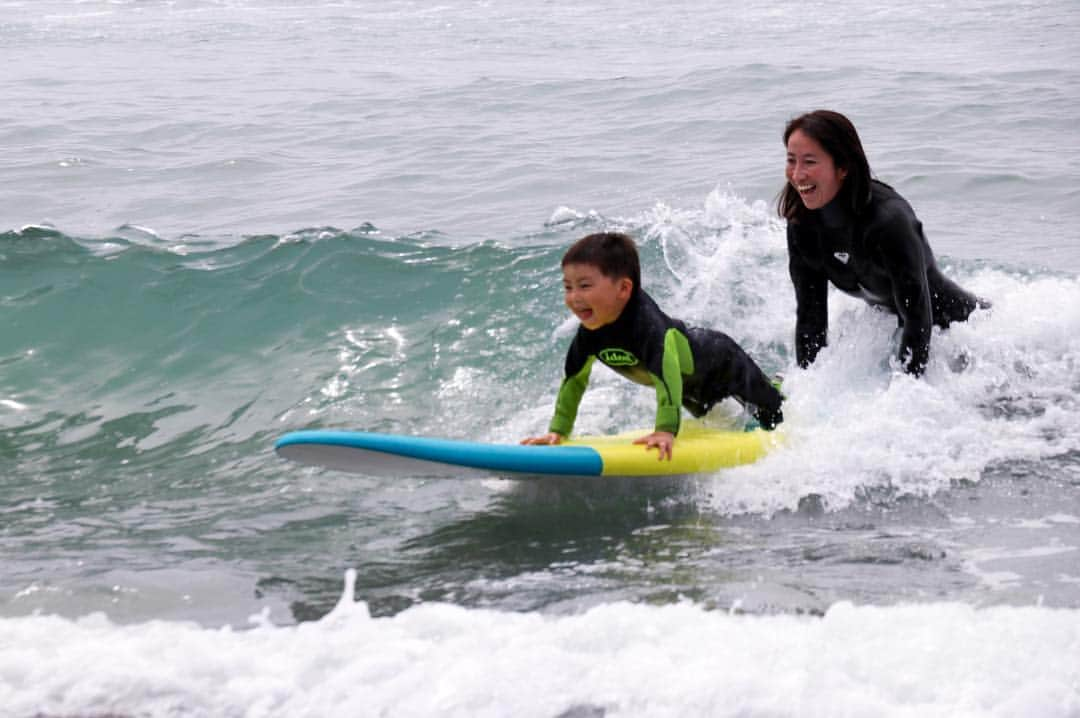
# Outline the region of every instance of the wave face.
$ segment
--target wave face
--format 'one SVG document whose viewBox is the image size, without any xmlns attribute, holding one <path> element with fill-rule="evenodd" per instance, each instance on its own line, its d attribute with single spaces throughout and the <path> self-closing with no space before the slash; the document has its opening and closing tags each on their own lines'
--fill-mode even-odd
<svg viewBox="0 0 1080 718">
<path fill-rule="evenodd" d="M 1069 562 L 1078 518 L 1072 487 L 1080 467 L 1077 343 L 1080 327 L 1080 283 L 1075 277 L 959 261 L 946 268 L 963 286 L 994 300 L 994 308 L 935 336 L 926 378 L 914 381 L 896 370 L 893 318 L 837 294 L 831 302 L 831 344 L 809 371 L 796 370 L 790 352 L 791 292 L 775 281 L 786 261 L 782 227 L 765 207 L 717 189 L 698 211 L 656 206 L 627 221 L 562 208 L 542 232 L 510 243 L 455 246 L 436 233 L 389 238 L 370 224 L 348 231 L 320 227 L 284 236 L 253 236 L 232 244 L 165 241 L 135 227 L 96 239 L 74 238 L 44 227 L 0 235 L 5 272 L 2 294 L 9 327 L 2 384 L 8 542 L 21 547 L 8 572 L 9 586 L 32 590 L 10 608 L 47 606 L 63 611 L 116 598 L 100 582 L 163 591 L 148 574 L 209 573 L 212 582 L 256 581 L 255 597 L 286 601 L 290 621 L 318 617 L 337 599 L 336 581 L 310 569 L 312 544 L 329 566 L 373 565 L 358 581 L 377 616 L 433 599 L 518 610 L 684 594 L 718 606 L 747 600 L 745 581 L 717 582 L 720 570 L 770 579 L 752 592 L 757 610 L 822 612 L 835 597 L 885 603 L 924 592 L 965 601 L 1075 603 Z M 563 486 L 494 482 L 399 482 L 316 471 L 281 462 L 269 448 L 280 433 L 300 428 L 346 428 L 511 442 L 545 428 L 573 324 L 562 309 L 558 260 L 571 239 L 599 228 L 624 228 L 641 238 L 645 285 L 672 314 L 733 335 L 767 371 L 786 373 L 785 445 L 759 463 L 695 481 Z M 647 425 L 652 417 L 652 392 L 598 370 L 580 413 L 579 432 L 611 432 Z M 75 562 L 95 586 L 64 590 L 36 578 L 43 567 Z M 187 609 L 183 594 L 131 599 L 129 618 Z M 826 571 L 789 587 L 776 568 L 777 556 Z M 894 574 L 866 581 L 827 575 L 836 563 L 876 574 L 881 565 L 898 565 Z M 1012 580 L 987 567 L 1016 561 L 1028 550 L 1046 556 Z M 999 537 L 1009 546 L 1000 556 L 983 545 L 1002 520 L 1030 529 Z M 244 598 L 202 607 L 208 619 L 250 609 Z M 749 530 L 764 553 L 754 559 L 734 538 Z M 716 420 L 737 420 L 740 408 L 730 401 L 713 412 Z M 809 547 L 789 544 L 793 528 L 810 532 Z M 665 560 L 635 564 L 656 550 Z"/>
</svg>

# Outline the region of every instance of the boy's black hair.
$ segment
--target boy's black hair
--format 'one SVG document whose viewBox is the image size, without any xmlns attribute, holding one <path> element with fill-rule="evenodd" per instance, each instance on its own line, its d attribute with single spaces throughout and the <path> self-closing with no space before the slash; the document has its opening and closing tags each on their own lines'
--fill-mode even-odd
<svg viewBox="0 0 1080 718">
<path fill-rule="evenodd" d="M 561 267 L 571 264 L 583 264 L 595 267 L 605 276 L 611 279 L 629 278 L 633 283 L 634 292 L 640 288 L 640 262 L 634 240 L 626 234 L 617 232 L 603 232 L 588 235 L 574 243 L 562 257 Z"/>
</svg>

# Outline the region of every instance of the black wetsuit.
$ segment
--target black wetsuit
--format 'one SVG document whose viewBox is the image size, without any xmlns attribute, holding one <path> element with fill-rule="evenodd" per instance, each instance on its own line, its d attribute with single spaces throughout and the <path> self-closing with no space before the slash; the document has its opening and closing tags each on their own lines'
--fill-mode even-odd
<svg viewBox="0 0 1080 718">
<path fill-rule="evenodd" d="M 647 293 L 637 289 L 616 321 L 594 330 L 580 326 L 568 352 L 565 365 L 565 377 L 560 388 L 550 431 L 566 436 L 571 433 L 581 398 L 586 388 L 592 365 L 596 359 L 635 382 L 655 387 L 657 395 L 655 430 L 677 434 L 680 427 L 680 405 L 685 406 L 693 416 L 702 416 L 717 402 L 731 395 L 749 406 L 763 428 L 770 429 L 782 421 L 782 397 L 765 375 L 733 339 L 718 331 L 687 327 L 682 321 L 666 316 Z"/>
<path fill-rule="evenodd" d="M 932 324 L 945 328 L 952 322 L 965 320 L 977 306 L 989 306 L 944 276 L 937 266 L 919 221 L 907 201 L 890 187 L 874 179 L 870 204 L 857 218 L 835 201 L 818 211 L 807 212 L 804 220 L 788 222 L 787 233 L 790 273 L 797 299 L 796 360 L 804 368 L 813 362 L 819 350 L 827 343 L 827 284 L 831 281 L 838 289 L 895 313 L 902 330 L 898 355 L 906 371 L 920 376 L 928 360 Z"/>
</svg>

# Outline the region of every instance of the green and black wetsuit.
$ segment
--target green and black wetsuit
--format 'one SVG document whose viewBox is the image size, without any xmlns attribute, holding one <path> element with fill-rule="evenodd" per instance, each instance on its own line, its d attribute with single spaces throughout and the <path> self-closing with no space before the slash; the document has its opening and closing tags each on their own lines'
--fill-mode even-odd
<svg viewBox="0 0 1080 718">
<path fill-rule="evenodd" d="M 747 404 L 763 428 L 771 429 L 782 421 L 782 397 L 761 370 L 736 342 L 722 332 L 699 328 L 688 328 L 682 321 L 666 316 L 647 293 L 638 288 L 615 322 L 592 331 L 580 326 L 568 352 L 565 365 L 565 377 L 560 388 L 550 430 L 568 437 L 573 427 L 581 397 L 586 389 L 592 364 L 597 360 L 635 382 L 655 387 L 657 398 L 655 430 L 677 434 L 680 427 L 680 406 L 685 406 L 693 416 L 702 416 L 716 403 L 729 396 Z"/>
<path fill-rule="evenodd" d="M 964 321 L 977 306 L 990 306 L 945 277 L 939 270 L 920 223 L 907 201 L 888 185 L 873 180 L 870 203 L 858 218 L 834 201 L 819 210 L 807 212 L 805 218 L 787 223 L 789 269 L 797 300 L 796 337 L 796 360 L 801 367 L 808 366 L 827 342 L 827 288 L 829 281 L 841 290 L 896 314 L 902 331 L 898 353 L 906 371 L 917 376 L 924 371 L 928 358 L 932 324 L 944 328 L 954 321 Z"/>
</svg>

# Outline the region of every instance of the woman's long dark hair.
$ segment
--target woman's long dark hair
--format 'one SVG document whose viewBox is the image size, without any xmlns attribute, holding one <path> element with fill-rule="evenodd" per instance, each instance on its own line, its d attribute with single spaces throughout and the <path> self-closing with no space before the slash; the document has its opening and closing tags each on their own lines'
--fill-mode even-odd
<svg viewBox="0 0 1080 718">
<path fill-rule="evenodd" d="M 843 114 L 829 110 L 815 110 L 792 119 L 786 126 L 783 136 L 785 148 L 792 133 L 799 130 L 820 144 L 830 156 L 837 168 L 844 169 L 847 173 L 836 198 L 854 214 L 858 216 L 870 201 L 871 173 L 867 159 L 854 125 Z M 786 183 L 778 198 L 777 207 L 779 215 L 790 221 L 798 219 L 807 211 L 797 191 L 790 183 Z"/>
</svg>

